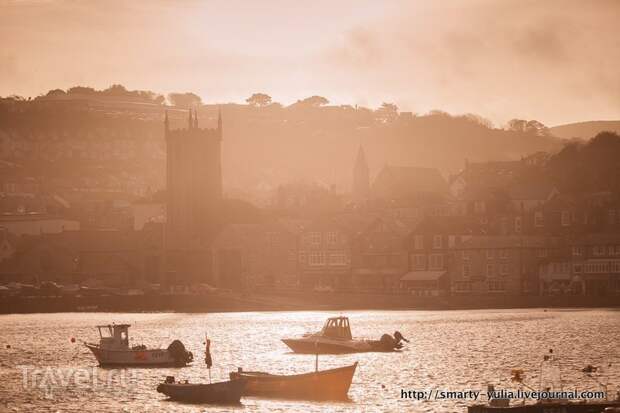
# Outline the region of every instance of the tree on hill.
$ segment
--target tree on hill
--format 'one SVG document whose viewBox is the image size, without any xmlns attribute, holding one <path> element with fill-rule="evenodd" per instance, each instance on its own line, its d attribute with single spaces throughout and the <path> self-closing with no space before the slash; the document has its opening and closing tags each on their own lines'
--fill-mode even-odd
<svg viewBox="0 0 620 413">
<path fill-rule="evenodd" d="M 326 105 L 329 103 L 329 100 L 324 97 L 315 95 L 310 97 L 309 97 L 299 101 L 296 103 L 303 106 L 318 107 Z"/>
<path fill-rule="evenodd" d="M 60 89 L 51 89 L 53 90 L 48 91 L 46 95 L 44 96 L 49 97 L 58 97 L 65 96 L 66 94 L 66 92 L 64 90 Z"/>
<path fill-rule="evenodd" d="M 73 87 L 72 87 L 67 90 L 67 94 L 83 94 L 87 95 L 94 94 L 97 92 L 94 88 L 90 87 L 80 86 L 75 86 Z"/>
<path fill-rule="evenodd" d="M 395 121 L 398 117 L 398 108 L 396 104 L 383 102 L 381 106 L 375 111 L 377 120 L 385 123 Z"/>
<path fill-rule="evenodd" d="M 190 92 L 185 93 L 170 93 L 168 96 L 168 101 L 174 106 L 185 108 L 189 108 L 203 105 L 200 96 Z"/>
<path fill-rule="evenodd" d="M 549 172 L 561 191 L 572 193 L 583 192 L 610 191 L 620 193 L 620 151 L 620 136 L 613 132 L 601 132 L 585 144 L 577 142 L 572 142 L 567 145 L 558 153 L 551 157 L 548 164 Z"/>
<path fill-rule="evenodd" d="M 112 85 L 106 89 L 105 89 L 100 92 L 105 95 L 116 96 L 125 96 L 130 94 L 129 92 L 123 85 L 119 84 L 114 84 Z"/>
<path fill-rule="evenodd" d="M 263 107 L 268 105 L 272 102 L 272 98 L 268 95 L 264 93 L 255 93 L 245 100 L 250 105 L 257 107 Z"/>
<path fill-rule="evenodd" d="M 536 120 L 529 120 L 529 121 L 521 119 L 512 119 L 507 123 L 506 129 L 513 131 L 519 132 L 523 132 L 533 134 L 539 136 L 550 136 L 549 128 L 542 123 Z"/>
</svg>

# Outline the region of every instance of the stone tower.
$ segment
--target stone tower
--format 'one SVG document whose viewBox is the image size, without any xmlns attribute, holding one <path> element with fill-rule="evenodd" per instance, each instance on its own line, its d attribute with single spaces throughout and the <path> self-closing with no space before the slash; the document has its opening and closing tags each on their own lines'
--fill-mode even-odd
<svg viewBox="0 0 620 413">
<path fill-rule="evenodd" d="M 182 283 L 189 282 L 207 282 L 209 277 L 210 261 L 210 244 L 218 229 L 218 218 L 222 197 L 221 145 L 223 133 L 221 113 L 218 113 L 217 128 L 211 129 L 198 127 L 197 111 L 189 111 L 187 128 L 171 129 L 167 112 L 165 118 L 165 135 L 167 154 L 166 162 L 167 190 L 167 216 L 165 234 L 165 245 L 168 271 L 174 274 L 175 280 L 166 280 L 170 282 Z"/>
</svg>

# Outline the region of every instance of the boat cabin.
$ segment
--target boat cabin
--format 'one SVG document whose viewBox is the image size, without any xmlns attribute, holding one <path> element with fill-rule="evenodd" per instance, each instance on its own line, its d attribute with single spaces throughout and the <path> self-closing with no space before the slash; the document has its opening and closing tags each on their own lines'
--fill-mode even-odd
<svg viewBox="0 0 620 413">
<path fill-rule="evenodd" d="M 97 326 L 100 336 L 100 348 L 112 350 L 129 349 L 129 339 L 128 332 L 129 324 L 114 324 L 110 325 L 103 325 Z"/>
<path fill-rule="evenodd" d="M 342 317 L 333 317 L 328 319 L 325 324 L 321 331 L 321 335 L 327 337 L 334 338 L 351 340 L 352 336 L 350 328 L 349 318 L 340 316 Z"/>
</svg>

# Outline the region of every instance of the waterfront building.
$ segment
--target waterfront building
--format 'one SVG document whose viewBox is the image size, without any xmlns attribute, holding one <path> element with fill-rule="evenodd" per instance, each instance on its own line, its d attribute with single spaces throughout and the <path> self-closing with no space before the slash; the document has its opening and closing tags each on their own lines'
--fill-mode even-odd
<svg viewBox="0 0 620 413">
<path fill-rule="evenodd" d="M 449 268 L 451 283 L 451 294 L 495 294 L 518 295 L 539 295 L 539 266 L 553 260 L 561 249 L 561 239 L 543 236 L 491 236 L 483 235 L 470 237 L 457 245 L 454 250 L 453 261 Z"/>
</svg>

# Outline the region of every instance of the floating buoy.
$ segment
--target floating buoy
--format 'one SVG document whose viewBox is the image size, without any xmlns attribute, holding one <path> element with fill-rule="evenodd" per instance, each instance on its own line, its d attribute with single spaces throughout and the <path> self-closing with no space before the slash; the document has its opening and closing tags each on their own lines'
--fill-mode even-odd
<svg viewBox="0 0 620 413">
<path fill-rule="evenodd" d="M 75 343 L 76 341 L 76 340 L 73 336 L 71 339 L 71 343 Z"/>
</svg>

